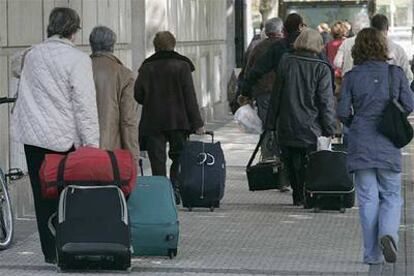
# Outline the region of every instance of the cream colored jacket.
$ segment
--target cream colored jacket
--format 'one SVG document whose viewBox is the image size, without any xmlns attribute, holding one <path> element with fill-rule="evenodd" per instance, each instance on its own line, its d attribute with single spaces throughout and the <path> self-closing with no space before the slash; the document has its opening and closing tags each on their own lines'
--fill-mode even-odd
<svg viewBox="0 0 414 276">
<path fill-rule="evenodd" d="M 95 88 L 92 70 L 92 65 L 89 56 L 78 49 L 68 40 L 54 36 L 37 45 L 33 46 L 27 53 L 24 60 L 24 66 L 21 73 L 18 91 L 18 99 L 12 113 L 11 125 L 13 138 L 18 142 L 57 151 L 68 151 L 73 145 L 78 146 L 82 145 L 99 146 L 99 128 Z"/>
</svg>

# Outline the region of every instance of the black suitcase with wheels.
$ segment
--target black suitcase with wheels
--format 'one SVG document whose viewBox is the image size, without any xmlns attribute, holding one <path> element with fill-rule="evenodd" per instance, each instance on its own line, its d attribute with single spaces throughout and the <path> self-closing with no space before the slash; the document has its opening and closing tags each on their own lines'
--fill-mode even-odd
<svg viewBox="0 0 414 276">
<path fill-rule="evenodd" d="M 263 132 L 250 158 L 246 167 L 246 173 L 248 181 L 249 191 L 257 191 L 275 189 L 280 189 L 289 185 L 289 181 L 288 176 L 287 169 L 278 157 L 272 160 L 260 161 L 253 165 L 253 163 L 260 148 L 263 140 L 267 132 Z"/>
<path fill-rule="evenodd" d="M 57 265 L 62 269 L 111 269 L 124 270 L 129 268 L 131 263 L 130 240 L 130 232 L 128 222 L 128 211 L 125 199 L 121 190 L 115 186 L 69 186 L 63 190 L 60 196 L 58 212 L 58 220 L 56 231 Z"/>
<path fill-rule="evenodd" d="M 205 133 L 212 136 L 212 143 L 207 143 L 199 141 L 187 141 L 180 156 L 178 179 L 180 188 L 180 193 L 183 206 L 187 208 L 191 211 L 193 207 L 204 207 L 208 208 L 212 211 L 220 206 L 220 201 L 224 195 L 226 172 L 225 160 L 223 151 L 219 142 L 214 142 L 214 132 L 208 131 Z"/>
<path fill-rule="evenodd" d="M 350 208 L 354 206 L 355 196 L 355 191 L 353 179 L 353 176 L 348 172 L 346 163 L 347 153 L 342 151 L 333 151 L 323 150 L 309 154 L 306 169 L 304 189 L 305 197 L 305 208 L 315 208 L 315 212 L 321 209 L 327 209 L 340 210 L 341 212 L 345 212 L 345 208 Z"/>
</svg>

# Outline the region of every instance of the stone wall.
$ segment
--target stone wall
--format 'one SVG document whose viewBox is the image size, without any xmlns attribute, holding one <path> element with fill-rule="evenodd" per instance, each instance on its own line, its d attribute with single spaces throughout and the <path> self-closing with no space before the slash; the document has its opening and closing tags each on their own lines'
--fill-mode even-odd
<svg viewBox="0 0 414 276">
<path fill-rule="evenodd" d="M 144 1 L 132 1 L 134 10 L 142 15 L 133 19 L 133 26 L 139 29 L 133 32 L 133 64 L 135 69 L 139 67 L 144 58 L 154 53 L 152 42 L 156 31 L 169 30 L 177 37 L 177 51 L 187 56 L 194 62 L 196 69 L 194 76 L 195 85 L 199 102 L 203 112 L 204 118 L 208 120 L 215 119 L 225 116 L 227 112 L 226 105 L 226 86 L 229 68 L 234 65 L 227 62 L 227 55 L 234 55 L 234 51 L 227 47 L 227 33 L 235 31 L 226 29 L 227 19 L 233 15 L 231 10 L 228 16 L 228 1 L 220 0 L 148 0 Z"/>
</svg>

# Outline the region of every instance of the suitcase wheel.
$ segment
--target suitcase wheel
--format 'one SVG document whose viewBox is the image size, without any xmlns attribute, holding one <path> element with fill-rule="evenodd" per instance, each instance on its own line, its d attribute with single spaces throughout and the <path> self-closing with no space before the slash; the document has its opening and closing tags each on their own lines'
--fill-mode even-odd
<svg viewBox="0 0 414 276">
<path fill-rule="evenodd" d="M 193 208 L 192 210 L 192 207 L 188 207 L 188 211 L 191 212 L 192 212 Z"/>
<path fill-rule="evenodd" d="M 345 213 L 346 211 L 346 209 L 344 208 L 340 208 L 340 213 Z"/>
<path fill-rule="evenodd" d="M 71 257 L 64 253 L 63 252 L 59 254 L 58 252 L 56 253 L 57 259 L 57 263 L 58 269 L 59 271 L 63 271 L 67 270 L 70 266 L 70 265 L 73 261 L 73 259 Z"/>
<path fill-rule="evenodd" d="M 214 212 L 214 209 L 216 209 L 212 206 L 210 206 L 209 210 L 210 208 L 210 212 Z"/>
<path fill-rule="evenodd" d="M 320 208 L 319 207 L 315 207 L 314 209 L 314 213 L 320 213 Z"/>
<path fill-rule="evenodd" d="M 169 249 L 168 251 L 168 255 L 170 259 L 173 259 L 176 255 L 177 257 L 177 249 Z"/>
</svg>

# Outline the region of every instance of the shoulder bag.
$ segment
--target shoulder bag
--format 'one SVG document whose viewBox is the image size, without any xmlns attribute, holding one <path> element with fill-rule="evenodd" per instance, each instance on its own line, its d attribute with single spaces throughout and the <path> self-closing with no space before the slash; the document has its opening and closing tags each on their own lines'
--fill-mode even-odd
<svg viewBox="0 0 414 276">
<path fill-rule="evenodd" d="M 392 142 L 397 148 L 401 148 L 408 144 L 412 140 L 413 136 L 413 129 L 407 118 L 408 117 L 408 113 L 393 94 L 393 87 L 392 66 L 390 64 L 388 72 L 389 89 L 389 101 L 384 111 L 383 116 L 379 124 L 378 129 L 379 132 L 392 141 Z"/>
</svg>

